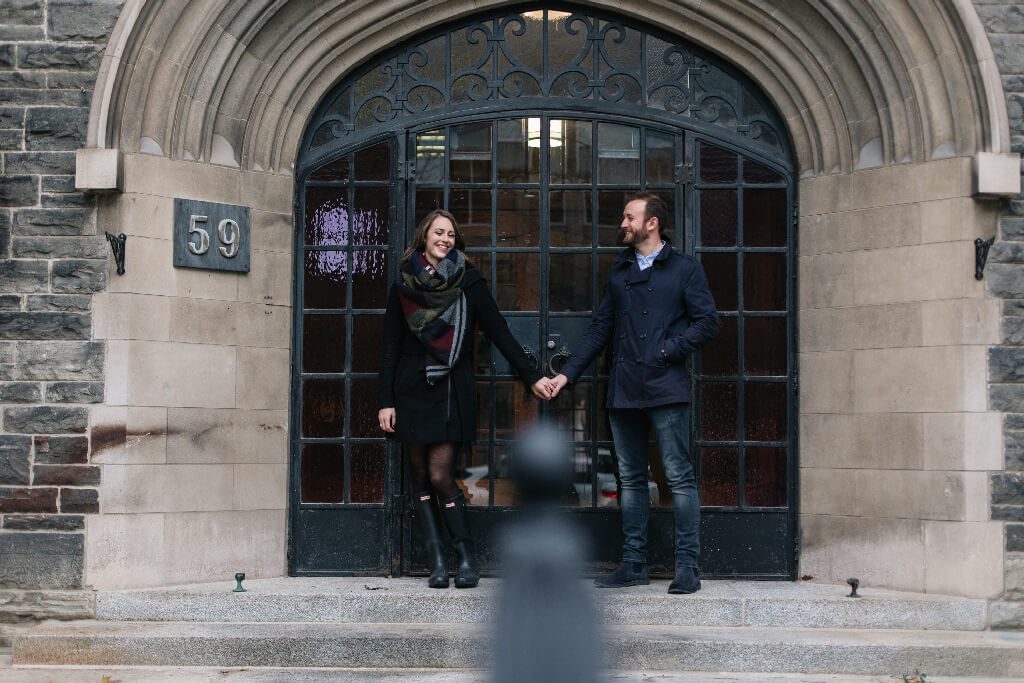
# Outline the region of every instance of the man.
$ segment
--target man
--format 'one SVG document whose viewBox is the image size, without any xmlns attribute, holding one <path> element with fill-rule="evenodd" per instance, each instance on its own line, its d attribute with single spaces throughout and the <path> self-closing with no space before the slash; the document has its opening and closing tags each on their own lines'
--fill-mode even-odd
<svg viewBox="0 0 1024 683">
<path fill-rule="evenodd" d="M 687 594 L 699 591 L 699 496 L 689 451 L 690 385 L 686 361 L 689 355 L 718 334 L 718 317 L 704 271 L 696 260 L 673 249 L 663 232 L 670 223 L 666 203 L 655 195 L 640 193 L 631 197 L 624 209 L 622 225 L 624 248 L 610 270 L 605 296 L 578 349 L 550 384 L 555 396 L 570 381 L 575 381 L 611 340 L 612 352 L 608 399 L 609 415 L 619 466 L 624 542 L 621 565 L 613 572 L 594 581 L 600 587 L 621 587 L 649 584 L 646 553 L 647 526 L 650 512 L 647 447 L 649 429 L 653 427 L 672 497 L 675 525 L 675 577 L 667 592 Z"/>
</svg>

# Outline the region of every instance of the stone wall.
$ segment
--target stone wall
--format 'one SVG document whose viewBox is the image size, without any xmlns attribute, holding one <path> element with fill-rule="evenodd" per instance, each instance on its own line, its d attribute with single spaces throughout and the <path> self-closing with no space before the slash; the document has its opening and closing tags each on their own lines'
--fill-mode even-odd
<svg viewBox="0 0 1024 683">
<path fill-rule="evenodd" d="M 92 464 L 87 407 L 104 400 L 104 346 L 93 341 L 92 294 L 106 288 L 108 248 L 96 225 L 94 199 L 74 190 L 75 151 L 84 145 L 92 91 L 101 56 L 121 6 L 121 0 L 3 0 L 0 20 L 0 421 L 0 588 L 77 588 L 83 584 L 85 515 L 97 512 L 100 468 Z"/>
<path fill-rule="evenodd" d="M 995 626 L 1024 628 L 1024 194 L 1004 204 L 996 242 L 992 248 L 986 274 L 989 292 L 1002 298 L 1002 339 L 989 352 L 989 397 L 991 408 L 1005 413 L 1003 425 L 1005 470 L 991 476 L 991 512 L 993 520 L 1005 520 L 1005 600 L 993 603 L 991 620 Z M 975 0 L 975 5 L 990 39 L 1006 93 L 1013 151 L 1024 153 L 1024 4 L 987 0 Z"/>
</svg>

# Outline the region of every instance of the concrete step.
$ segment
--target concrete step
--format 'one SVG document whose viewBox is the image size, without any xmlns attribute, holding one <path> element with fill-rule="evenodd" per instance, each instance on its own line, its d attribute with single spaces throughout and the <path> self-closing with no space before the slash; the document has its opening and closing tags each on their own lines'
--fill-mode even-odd
<svg viewBox="0 0 1024 683">
<path fill-rule="evenodd" d="M 428 589 L 423 579 L 350 578 L 333 577 L 247 580 L 245 593 L 233 593 L 229 582 L 170 588 L 99 592 L 96 597 L 96 618 L 103 620 L 170 621 L 405 623 L 482 623 L 490 620 L 500 579 L 484 579 L 477 590 Z M 978 631 L 986 629 L 987 601 L 872 589 L 861 589 L 862 599 L 846 598 L 850 587 L 809 583 L 718 581 L 704 581 L 701 592 L 689 596 L 667 595 L 667 582 L 656 581 L 649 585 L 620 590 L 590 590 L 601 617 L 608 623 L 643 625 L 737 626 L 809 628 L 947 630 Z"/>
<path fill-rule="evenodd" d="M 42 627 L 14 640 L 13 660 L 16 665 L 98 665 L 268 667 L 316 667 L 469 669 L 488 665 L 489 630 L 479 624 L 439 624 L 108 622 L 92 621 Z M 892 675 L 920 670 L 934 676 L 1024 677 L 1024 633 L 908 631 L 633 625 L 607 627 L 602 650 L 605 666 L 613 670 L 763 672 Z"/>
</svg>

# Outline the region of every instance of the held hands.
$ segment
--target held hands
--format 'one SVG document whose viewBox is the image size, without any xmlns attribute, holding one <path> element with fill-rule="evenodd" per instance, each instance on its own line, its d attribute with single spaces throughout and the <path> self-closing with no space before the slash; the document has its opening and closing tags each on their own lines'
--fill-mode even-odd
<svg viewBox="0 0 1024 683">
<path fill-rule="evenodd" d="M 559 374 L 549 380 L 549 387 L 551 391 L 550 399 L 555 399 L 561 390 L 563 388 L 567 385 L 569 381 L 566 375 L 562 374 Z"/>
<path fill-rule="evenodd" d="M 384 432 L 392 433 L 395 431 L 396 417 L 396 413 L 395 408 L 383 408 L 378 411 L 378 416 L 380 427 Z"/>
<path fill-rule="evenodd" d="M 541 377 L 531 388 L 533 394 L 538 398 L 542 400 L 551 400 L 556 398 L 561 389 L 568 384 L 568 379 L 564 374 L 560 374 L 553 378 Z"/>
</svg>

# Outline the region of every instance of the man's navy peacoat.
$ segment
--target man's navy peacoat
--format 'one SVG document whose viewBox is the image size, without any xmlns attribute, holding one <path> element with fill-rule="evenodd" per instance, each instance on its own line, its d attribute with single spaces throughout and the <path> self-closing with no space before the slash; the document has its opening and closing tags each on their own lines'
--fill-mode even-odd
<svg viewBox="0 0 1024 683">
<path fill-rule="evenodd" d="M 717 335 L 719 328 L 717 313 L 704 271 L 696 260 L 677 251 L 667 242 L 650 268 L 641 271 L 637 266 L 635 250 L 628 246 L 618 257 L 610 270 L 604 298 L 580 344 L 560 371 L 571 381 L 575 381 L 610 341 L 612 350 L 607 407 L 615 409 L 634 409 L 689 402 L 691 398 L 687 358 L 692 352 Z"/>
</svg>

